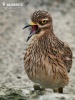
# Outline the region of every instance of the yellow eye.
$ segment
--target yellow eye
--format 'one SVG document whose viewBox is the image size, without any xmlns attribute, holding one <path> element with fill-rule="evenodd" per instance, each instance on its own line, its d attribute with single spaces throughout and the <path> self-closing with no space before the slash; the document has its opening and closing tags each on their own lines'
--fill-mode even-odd
<svg viewBox="0 0 75 100">
<path fill-rule="evenodd" d="M 42 24 L 45 24 L 47 21 L 46 20 L 42 20 Z"/>
</svg>

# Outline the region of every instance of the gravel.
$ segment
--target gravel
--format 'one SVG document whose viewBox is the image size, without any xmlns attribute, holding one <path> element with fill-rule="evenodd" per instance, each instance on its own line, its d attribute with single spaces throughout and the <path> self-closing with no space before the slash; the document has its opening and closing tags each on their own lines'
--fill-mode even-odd
<svg viewBox="0 0 75 100">
<path fill-rule="evenodd" d="M 75 58 L 74 60 L 75 56 L 75 1 L 73 0 L 35 0 L 37 1 L 31 0 L 9 0 L 5 0 L 5 1 L 0 0 L 0 39 L 0 92 L 1 90 L 0 95 L 1 95 L 5 93 L 5 90 L 8 90 L 8 88 L 17 89 L 23 90 L 22 91 L 24 95 L 27 94 L 29 99 L 30 97 L 32 98 L 30 100 L 36 99 L 34 100 L 51 100 L 49 99 L 56 100 L 75 100 Z M 52 90 L 46 90 L 45 94 L 41 95 L 42 96 L 38 95 L 37 98 L 33 98 L 33 97 L 34 96 L 30 95 L 30 91 L 32 91 L 33 84 L 29 79 L 26 74 L 24 70 L 24 64 L 23 59 L 26 47 L 28 46 L 29 42 L 27 44 L 26 41 L 29 31 L 28 29 L 24 30 L 23 29 L 23 28 L 26 24 L 30 22 L 30 18 L 31 14 L 36 10 L 44 10 L 48 11 L 51 15 L 53 19 L 53 23 L 54 29 L 55 34 L 63 41 L 69 44 L 73 52 L 73 64 L 70 74 L 69 72 L 70 81 L 68 85 L 64 89 L 64 93 L 66 94 L 54 94 Z M 23 4 L 23 6 L 16 7 L 10 6 L 11 7 L 6 6 L 7 3 L 16 3 Z M 4 7 L 2 4 L 4 2 L 5 2 L 5 5 Z"/>
</svg>

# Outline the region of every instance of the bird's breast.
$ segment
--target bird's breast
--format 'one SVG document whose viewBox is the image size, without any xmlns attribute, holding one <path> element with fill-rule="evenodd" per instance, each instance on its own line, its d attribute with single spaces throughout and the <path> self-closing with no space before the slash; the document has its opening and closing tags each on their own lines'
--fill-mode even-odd
<svg viewBox="0 0 75 100">
<path fill-rule="evenodd" d="M 33 82 L 38 83 L 44 86 L 45 87 L 49 87 L 47 88 L 51 87 L 49 88 L 58 87 L 61 85 L 63 85 L 61 86 L 67 85 L 68 81 L 68 77 L 66 72 L 66 68 L 62 69 L 61 67 L 60 69 L 60 66 L 57 66 L 57 62 L 55 66 L 52 62 L 52 58 L 51 61 L 50 63 L 49 61 L 49 57 L 43 53 L 41 49 L 38 47 L 38 48 L 33 46 L 31 47 L 29 47 L 26 52 L 25 55 L 24 60 L 25 66 L 25 70 L 28 76 Z M 53 59 L 53 56 L 51 56 L 52 57 Z"/>
</svg>

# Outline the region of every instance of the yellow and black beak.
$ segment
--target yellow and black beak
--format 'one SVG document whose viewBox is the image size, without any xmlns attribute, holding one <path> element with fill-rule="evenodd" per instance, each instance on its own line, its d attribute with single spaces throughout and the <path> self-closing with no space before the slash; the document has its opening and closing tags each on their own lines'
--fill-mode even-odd
<svg viewBox="0 0 75 100">
<path fill-rule="evenodd" d="M 38 30 L 38 25 L 33 22 L 29 23 L 31 24 L 26 25 L 23 29 L 28 28 L 26 27 L 31 27 L 31 31 L 27 39 L 27 42 L 31 37 L 31 36 L 37 32 Z"/>
<path fill-rule="evenodd" d="M 31 23 L 27 25 L 22 29 L 24 29 L 31 26 L 36 25 L 35 23 L 31 22 Z"/>
</svg>

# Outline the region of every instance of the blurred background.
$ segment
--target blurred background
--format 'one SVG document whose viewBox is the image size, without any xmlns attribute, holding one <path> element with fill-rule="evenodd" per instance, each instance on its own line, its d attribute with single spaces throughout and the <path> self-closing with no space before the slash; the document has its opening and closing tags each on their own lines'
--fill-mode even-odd
<svg viewBox="0 0 75 100">
<path fill-rule="evenodd" d="M 0 0 L 0 92 L 4 86 L 4 88 L 10 88 L 27 89 L 32 89 L 33 85 L 33 84 L 28 78 L 24 70 L 24 64 L 23 60 L 26 47 L 27 47 L 29 42 L 27 44 L 26 41 L 27 37 L 29 33 L 29 31 L 28 29 L 24 30 L 23 29 L 24 26 L 30 22 L 30 19 L 33 12 L 37 10 L 43 10 L 48 11 L 51 15 L 53 19 L 53 23 L 54 33 L 63 41 L 69 44 L 72 50 L 73 54 L 73 56 L 74 58 L 75 56 L 75 0 Z M 70 78 L 70 82 L 69 84 L 64 90 L 65 93 L 70 93 L 75 94 L 75 60 L 73 57 L 73 67 L 72 68 L 70 73 L 69 74 Z M 52 92 L 52 90 L 49 91 Z"/>
</svg>

